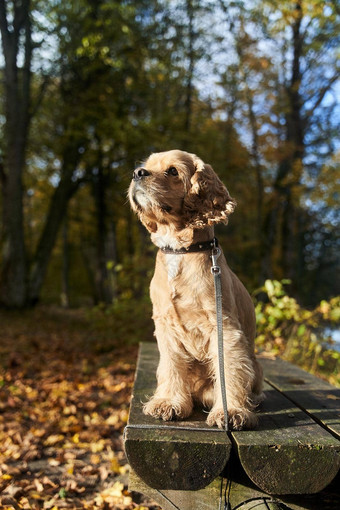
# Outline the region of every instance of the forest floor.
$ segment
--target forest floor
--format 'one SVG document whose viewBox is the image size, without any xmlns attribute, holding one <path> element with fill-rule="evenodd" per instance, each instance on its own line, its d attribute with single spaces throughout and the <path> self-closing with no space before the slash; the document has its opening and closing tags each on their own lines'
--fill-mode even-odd
<svg viewBox="0 0 340 510">
<path fill-rule="evenodd" d="M 125 345 L 123 339 L 119 342 L 110 331 L 109 325 L 98 324 L 86 310 L 65 310 L 54 307 L 39 307 L 32 311 L 16 312 L 0 312 L 0 508 L 7 509 L 129 509 L 155 509 L 159 507 L 139 494 L 129 492 L 127 487 L 129 467 L 123 451 L 122 435 L 127 419 L 138 345 Z"/>
</svg>

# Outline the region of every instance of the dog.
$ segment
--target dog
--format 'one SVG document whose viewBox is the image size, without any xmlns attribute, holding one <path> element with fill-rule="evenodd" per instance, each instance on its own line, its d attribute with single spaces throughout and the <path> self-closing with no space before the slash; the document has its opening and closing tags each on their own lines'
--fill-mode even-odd
<svg viewBox="0 0 340 510">
<path fill-rule="evenodd" d="M 159 248 L 156 260 L 155 272 L 150 285 L 150 294 L 153 306 L 153 317 L 160 358 L 157 374 L 157 389 L 152 397 L 143 407 L 144 413 L 164 420 L 183 419 L 189 417 L 196 402 L 211 410 L 206 418 L 209 426 L 224 427 L 224 415 L 219 375 L 217 335 L 214 283 L 211 271 L 211 250 L 191 251 L 193 246 L 204 246 L 214 238 L 214 224 L 226 223 L 237 204 L 210 165 L 204 163 L 198 156 L 179 150 L 171 150 L 166 152 L 154 153 L 140 166 L 134 170 L 128 193 L 129 200 L 133 210 L 150 233 L 152 242 Z M 223 311 L 223 329 L 225 376 L 229 426 L 235 430 L 255 427 L 258 420 L 254 410 L 262 399 L 262 369 L 255 357 L 254 349 L 255 327 L 255 316 L 253 303 L 246 289 L 228 266 L 222 253 L 217 263 L 221 267 Z"/>
</svg>

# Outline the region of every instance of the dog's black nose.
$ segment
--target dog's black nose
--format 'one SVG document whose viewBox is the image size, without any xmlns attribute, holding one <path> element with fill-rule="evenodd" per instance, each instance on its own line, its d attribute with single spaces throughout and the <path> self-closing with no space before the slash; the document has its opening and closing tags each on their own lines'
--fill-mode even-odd
<svg viewBox="0 0 340 510">
<path fill-rule="evenodd" d="M 133 175 L 133 180 L 138 181 L 136 180 L 140 180 L 145 177 L 151 174 L 144 168 L 142 167 L 134 170 Z"/>
</svg>

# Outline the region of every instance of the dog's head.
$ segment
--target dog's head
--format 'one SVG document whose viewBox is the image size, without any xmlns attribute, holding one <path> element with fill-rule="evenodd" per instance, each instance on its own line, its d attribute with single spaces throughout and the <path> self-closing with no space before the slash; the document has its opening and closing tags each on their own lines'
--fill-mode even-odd
<svg viewBox="0 0 340 510">
<path fill-rule="evenodd" d="M 156 232 L 159 225 L 171 225 L 177 230 L 189 228 L 204 228 L 205 226 L 228 222 L 228 217 L 234 210 L 236 203 L 230 196 L 227 190 L 210 165 L 206 164 L 196 155 L 177 150 L 152 154 L 141 166 L 135 169 L 129 191 L 129 198 L 132 208 L 138 215 L 140 219 L 150 232 Z"/>
</svg>

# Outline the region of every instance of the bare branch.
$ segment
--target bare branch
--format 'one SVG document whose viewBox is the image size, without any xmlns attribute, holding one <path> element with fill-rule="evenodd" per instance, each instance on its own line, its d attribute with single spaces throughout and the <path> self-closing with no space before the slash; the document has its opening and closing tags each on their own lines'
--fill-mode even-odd
<svg viewBox="0 0 340 510">
<path fill-rule="evenodd" d="M 326 94 L 331 88 L 331 87 L 339 78 L 339 73 L 336 73 L 335 75 L 330 78 L 325 86 L 321 89 L 317 95 L 316 101 L 312 107 L 308 109 L 305 115 L 305 116 L 307 120 L 312 115 L 316 108 L 318 108 L 322 102 Z"/>
</svg>

